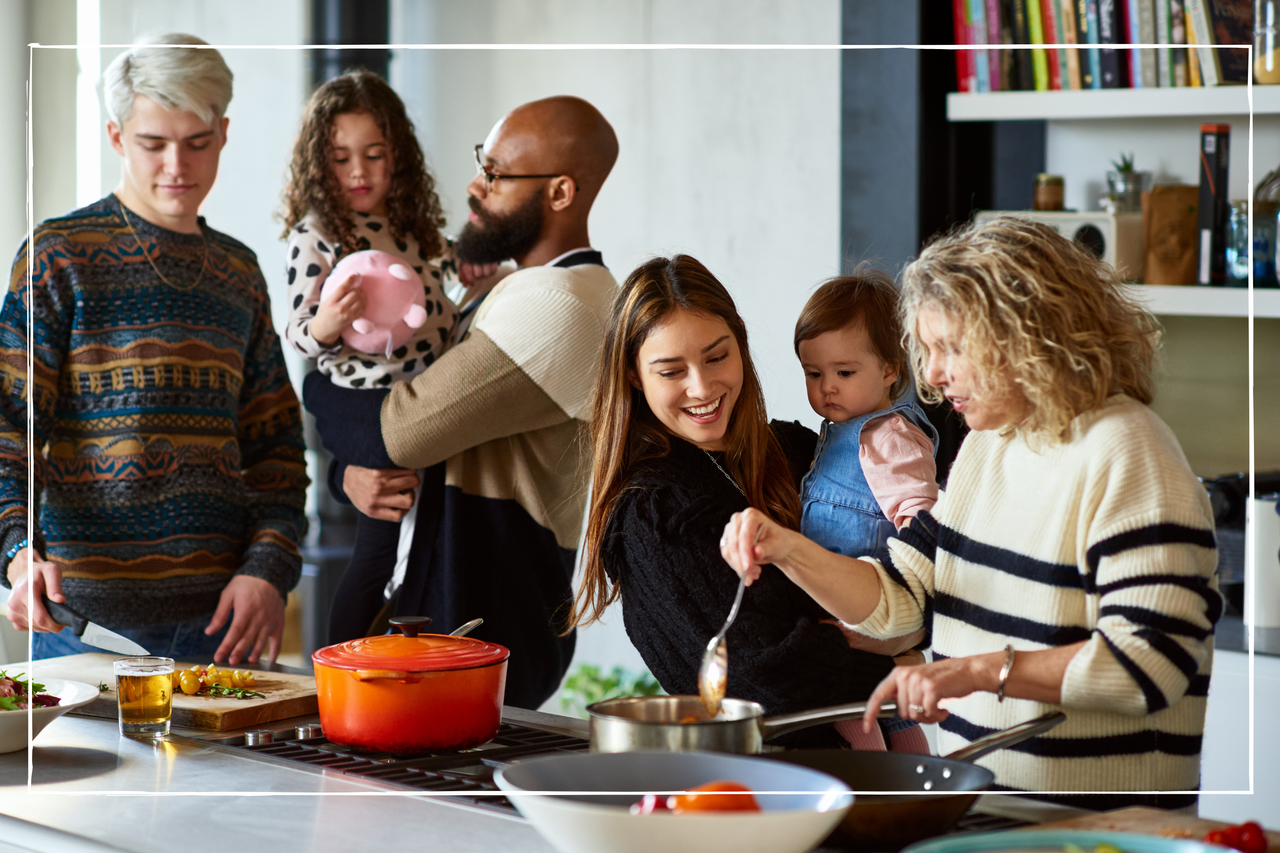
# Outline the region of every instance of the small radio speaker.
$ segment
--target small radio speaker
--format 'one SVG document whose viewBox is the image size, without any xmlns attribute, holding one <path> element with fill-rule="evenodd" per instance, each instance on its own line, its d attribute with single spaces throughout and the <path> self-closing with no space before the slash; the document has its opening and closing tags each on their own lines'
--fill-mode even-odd
<svg viewBox="0 0 1280 853">
<path fill-rule="evenodd" d="M 1144 261 L 1142 215 L 1138 213 L 1109 214 L 1104 212 L 996 211 L 979 211 L 975 216 L 975 223 L 982 225 L 999 216 L 1016 216 L 1049 225 L 1066 237 L 1086 247 L 1096 256 L 1117 269 L 1124 281 L 1142 282 Z"/>
</svg>

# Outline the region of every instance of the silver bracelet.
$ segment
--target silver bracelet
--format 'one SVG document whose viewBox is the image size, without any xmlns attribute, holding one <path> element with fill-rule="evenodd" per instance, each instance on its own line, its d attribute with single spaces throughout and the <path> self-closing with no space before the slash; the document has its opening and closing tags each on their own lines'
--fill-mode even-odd
<svg viewBox="0 0 1280 853">
<path fill-rule="evenodd" d="M 996 694 L 998 702 L 1002 703 L 1005 697 L 1005 693 L 1007 682 L 1014 664 L 1016 652 L 1012 645 L 1010 644 L 1005 647 L 1006 657 L 999 674 L 999 686 Z"/>
</svg>

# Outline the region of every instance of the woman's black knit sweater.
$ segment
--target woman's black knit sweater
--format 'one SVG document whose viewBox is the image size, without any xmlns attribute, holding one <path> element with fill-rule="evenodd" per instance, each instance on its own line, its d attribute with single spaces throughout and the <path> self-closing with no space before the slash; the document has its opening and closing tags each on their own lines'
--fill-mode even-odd
<svg viewBox="0 0 1280 853">
<path fill-rule="evenodd" d="M 731 515 L 748 507 L 747 500 L 706 452 L 673 436 L 669 455 L 639 463 L 622 492 L 608 528 L 603 556 L 607 575 L 620 585 L 624 623 L 629 637 L 662 687 L 670 694 L 697 694 L 697 674 L 704 648 L 728 615 L 737 586 L 737 576 L 721 557 L 718 542 Z M 838 627 L 818 621 L 831 616 L 778 569 L 768 564 L 757 581 L 746 590 L 739 615 L 727 635 L 729 655 L 727 696 L 760 702 L 767 715 L 864 700 L 894 665 L 891 658 L 851 649 Z M 805 742 L 830 741 L 830 736 L 812 732 Z"/>
</svg>

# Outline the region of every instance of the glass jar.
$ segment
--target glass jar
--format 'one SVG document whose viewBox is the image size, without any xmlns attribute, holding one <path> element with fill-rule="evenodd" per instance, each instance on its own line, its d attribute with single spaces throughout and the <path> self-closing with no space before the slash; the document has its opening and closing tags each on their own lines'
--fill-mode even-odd
<svg viewBox="0 0 1280 853">
<path fill-rule="evenodd" d="M 1228 235 L 1226 246 L 1226 274 L 1230 285 L 1243 286 L 1247 284 L 1249 269 L 1249 245 L 1251 237 L 1248 227 L 1248 201 L 1232 201 L 1229 210 Z"/>
<path fill-rule="evenodd" d="M 1280 285 L 1277 280 L 1277 240 L 1280 211 L 1280 202 L 1270 201 L 1255 201 L 1253 232 L 1254 287 L 1275 288 Z"/>
<path fill-rule="evenodd" d="M 1258 84 L 1280 84 L 1280 21 L 1276 20 L 1280 17 L 1280 3 L 1275 0 L 1258 0 L 1255 4 L 1254 59 L 1254 75 Z"/>
<path fill-rule="evenodd" d="M 1033 209 L 1039 211 L 1061 211 L 1064 206 L 1064 180 L 1062 176 L 1043 173 L 1039 173 L 1036 180 L 1033 203 Z"/>
<path fill-rule="evenodd" d="M 1110 171 L 1106 174 L 1108 185 L 1108 206 L 1111 213 L 1141 213 L 1141 201 L 1143 192 L 1149 191 L 1152 183 L 1152 173 L 1147 171 Z"/>
<path fill-rule="evenodd" d="M 1254 286 L 1261 288 L 1277 288 L 1277 228 L 1280 203 L 1269 201 L 1255 201 L 1253 228 L 1249 229 L 1247 200 L 1231 202 L 1226 251 L 1227 275 L 1230 284 L 1236 286 L 1246 286 L 1248 282 L 1250 243 L 1253 250 L 1253 270 Z"/>
</svg>

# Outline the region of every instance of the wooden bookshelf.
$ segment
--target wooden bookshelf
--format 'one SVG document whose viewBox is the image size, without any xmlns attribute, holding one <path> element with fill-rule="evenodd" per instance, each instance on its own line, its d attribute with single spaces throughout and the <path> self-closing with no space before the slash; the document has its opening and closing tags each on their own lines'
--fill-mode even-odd
<svg viewBox="0 0 1280 853">
<path fill-rule="evenodd" d="M 1127 119 L 1151 117 L 1192 117 L 1249 115 L 1248 86 L 1222 86 L 1205 88 L 1154 88 L 1052 91 L 1008 91 L 977 93 L 952 93 L 947 96 L 947 113 L 949 121 L 1060 120 Z M 1254 85 L 1252 89 L 1254 115 L 1280 114 L 1280 86 Z"/>
</svg>

